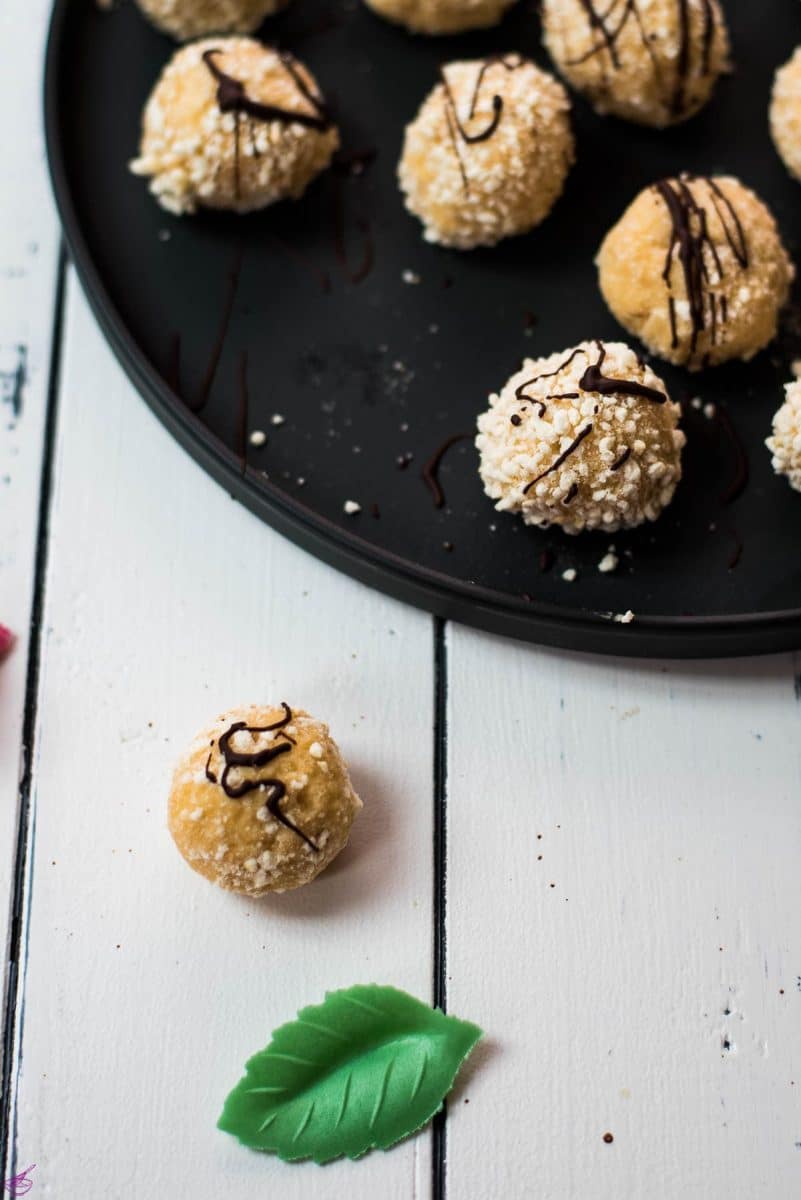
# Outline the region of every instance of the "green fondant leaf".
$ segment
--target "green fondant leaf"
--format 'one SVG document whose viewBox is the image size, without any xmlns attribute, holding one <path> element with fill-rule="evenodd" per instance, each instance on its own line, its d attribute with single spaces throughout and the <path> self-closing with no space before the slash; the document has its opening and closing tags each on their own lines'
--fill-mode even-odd
<svg viewBox="0 0 801 1200">
<path fill-rule="evenodd" d="M 246 1073 L 226 1099 L 218 1126 L 250 1147 L 274 1153 L 284 1160 L 311 1158 L 320 1164 L 343 1155 L 354 1159 L 372 1148 L 387 1148 L 427 1123 L 440 1107 L 462 1063 L 482 1034 L 477 1026 L 447 1015 L 390 986 L 359 985 L 327 994 L 323 1004 L 302 1009 L 295 1020 L 275 1030 L 269 1045 L 246 1062 Z"/>
</svg>

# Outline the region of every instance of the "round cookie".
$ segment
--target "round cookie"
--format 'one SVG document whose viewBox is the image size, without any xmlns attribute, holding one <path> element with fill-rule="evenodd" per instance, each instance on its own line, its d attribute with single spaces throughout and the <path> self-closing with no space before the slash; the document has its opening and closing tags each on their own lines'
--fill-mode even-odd
<svg viewBox="0 0 801 1200">
<path fill-rule="evenodd" d="M 267 16 L 271 16 L 284 7 L 287 0 L 136 0 L 137 5 L 153 25 L 182 42 L 215 33 L 249 33 L 255 30 Z"/>
<path fill-rule="evenodd" d="M 163 208 L 177 214 L 194 212 L 199 207 L 249 212 L 286 198 L 298 198 L 317 175 L 328 166 L 339 143 L 338 134 L 311 73 L 287 52 L 270 49 L 253 39 L 236 37 L 203 39 L 178 50 L 163 71 L 144 108 L 140 154 L 129 166 L 135 174 L 150 177 L 150 189 Z"/>
<path fill-rule="evenodd" d="M 544 358 L 528 360 L 489 401 L 491 407 L 478 418 L 479 470 L 486 494 L 496 501 L 496 510 L 520 514 L 525 523 L 542 527 L 558 525 L 571 534 L 593 529 L 614 530 L 630 528 L 657 517 L 671 500 L 681 476 L 681 453 L 686 437 L 677 427 L 681 408 L 670 400 L 663 381 L 625 344 L 593 341 Z"/>
<path fill-rule="evenodd" d="M 296 888 L 314 879 L 345 846 L 354 817 L 363 805 L 351 785 L 346 765 L 325 724 L 284 704 L 276 707 L 252 707 L 229 711 L 197 737 L 176 768 L 169 800 L 168 827 L 177 847 L 190 867 L 223 888 L 254 896 Z"/>
<path fill-rule="evenodd" d="M 769 116 L 771 133 L 775 146 L 787 169 L 797 180 L 801 181 L 801 47 L 798 47 L 788 62 L 777 70 L 774 81 Z"/>
<path fill-rule="evenodd" d="M 567 94 L 560 83 L 519 54 L 506 54 L 475 61 L 450 63 L 440 69 L 440 79 L 407 129 L 398 174 L 407 209 L 423 222 L 425 240 L 460 249 L 494 245 L 501 239 L 526 232 L 545 219 L 561 192 L 575 153 Z"/>
<path fill-rule="evenodd" d="M 773 417 L 773 435 L 766 440 L 766 444 L 772 455 L 772 464 L 775 472 L 786 476 L 792 488 L 801 492 L 801 381 L 795 380 L 785 386 L 786 399 Z"/>
<path fill-rule="evenodd" d="M 412 32 L 430 35 L 444 35 L 491 27 L 497 24 L 514 0 L 365 0 L 369 7 L 380 16 L 390 21 L 404 26 Z"/>
<path fill-rule="evenodd" d="M 709 100 L 719 75 L 729 69 L 729 38 L 719 0 L 542 0 L 543 39 L 559 72 L 603 114 L 612 114 L 627 120 L 661 128 L 689 119 Z"/>
<path fill-rule="evenodd" d="M 748 360 L 775 337 L 779 311 L 786 301 L 794 271 L 770 212 L 757 196 L 733 177 L 699 177 L 685 174 L 677 178 L 661 180 L 640 193 L 606 237 L 597 256 L 600 288 L 610 309 L 624 328 L 641 339 L 653 353 L 694 370 L 736 358 Z"/>
</svg>

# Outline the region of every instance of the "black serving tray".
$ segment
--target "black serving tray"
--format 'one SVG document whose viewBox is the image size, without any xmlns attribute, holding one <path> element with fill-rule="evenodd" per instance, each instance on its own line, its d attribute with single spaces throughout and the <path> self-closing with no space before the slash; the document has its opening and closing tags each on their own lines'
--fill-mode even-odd
<svg viewBox="0 0 801 1200">
<path fill-rule="evenodd" d="M 441 615 L 526 640 L 603 653 L 679 657 L 753 654 L 801 647 L 801 497 L 773 475 L 764 442 L 793 359 L 801 354 L 801 322 L 791 306 L 778 342 L 749 365 L 735 364 L 696 376 L 654 363 L 686 410 L 685 476 L 673 504 L 657 524 L 626 534 L 572 538 L 496 514 L 481 489 L 471 440 L 458 441 L 444 454 L 439 473 L 446 503 L 437 509 L 420 470 L 447 438 L 473 430 L 477 413 L 523 358 L 561 350 L 584 338 L 624 336 L 600 298 L 592 259 L 604 234 L 640 188 L 678 170 L 734 173 L 758 191 L 774 211 L 792 253 L 801 245 L 801 188 L 787 176 L 768 139 L 767 109 L 773 72 L 801 38 L 801 8 L 784 0 L 727 0 L 737 67 L 707 108 L 688 125 L 660 133 L 597 117 L 579 97 L 573 102 L 578 156 L 564 196 L 549 219 L 531 235 L 467 255 L 428 246 L 402 204 L 394 176 L 404 126 L 434 82 L 439 62 L 517 48 L 547 67 L 535 9 L 523 1 L 496 30 L 443 40 L 412 38 L 355 3 L 297 0 L 261 34 L 295 52 L 314 72 L 338 113 L 346 162 L 314 184 L 303 200 L 246 217 L 211 215 L 176 219 L 161 211 L 126 165 L 136 151 L 141 107 L 174 44 L 151 29 L 128 0 L 105 12 L 92 0 L 55 0 L 46 69 L 46 134 L 51 173 L 69 248 L 97 318 L 122 364 L 154 412 L 213 477 L 267 522 L 317 556 L 376 588 Z M 748 485 L 728 503 L 743 448 L 748 460 Z M 622 561 L 613 575 L 596 570 L 611 540 Z M 697 395 L 726 415 L 709 418 L 689 403 Z M 262 449 L 250 446 L 244 434 L 258 428 L 269 434 Z M 637 615 L 630 625 L 611 619 L 629 608 Z M 363 506 L 358 516 L 344 514 L 346 499 Z M 561 574 L 571 566 L 578 574 L 571 584 Z"/>
</svg>

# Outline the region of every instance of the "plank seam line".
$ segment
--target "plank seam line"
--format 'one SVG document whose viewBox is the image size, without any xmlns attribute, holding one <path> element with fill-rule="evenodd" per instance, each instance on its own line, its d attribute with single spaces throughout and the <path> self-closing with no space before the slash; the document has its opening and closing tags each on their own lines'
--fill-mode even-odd
<svg viewBox="0 0 801 1200">
<path fill-rule="evenodd" d="M 447 777 L 448 737 L 447 708 L 448 688 L 447 623 L 443 618 L 434 617 L 434 740 L 433 773 L 434 809 L 433 832 L 434 883 L 433 902 L 433 993 L 435 1006 L 447 1012 L 447 947 L 446 943 L 447 871 Z M 445 1178 L 447 1101 L 434 1119 L 432 1134 L 432 1200 L 445 1200 L 446 1182 Z"/>
<path fill-rule="evenodd" d="M 41 471 L 22 735 L 22 764 L 18 792 L 16 844 L 12 887 L 11 908 L 6 955 L 3 1013 L 2 1077 L 0 1081 L 0 1181 L 16 1174 L 16 1095 L 21 1057 L 17 1054 L 24 1012 L 24 971 L 20 972 L 21 962 L 26 957 L 30 892 L 28 871 L 33 845 L 32 786 L 41 663 L 45 590 L 48 555 L 55 443 L 60 382 L 65 305 L 67 258 L 62 236 L 58 253 L 51 332 L 42 462 Z"/>
</svg>

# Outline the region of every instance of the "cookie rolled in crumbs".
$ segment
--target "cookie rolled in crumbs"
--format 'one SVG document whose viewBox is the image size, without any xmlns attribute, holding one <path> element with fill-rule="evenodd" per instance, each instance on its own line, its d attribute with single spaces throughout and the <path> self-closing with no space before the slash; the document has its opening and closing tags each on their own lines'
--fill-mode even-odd
<svg viewBox="0 0 801 1200">
<path fill-rule="evenodd" d="M 422 221 L 425 240 L 460 249 L 494 245 L 501 239 L 528 231 L 545 219 L 562 191 L 574 156 L 569 100 L 561 83 L 518 54 L 506 54 L 475 61 L 449 63 L 440 69 L 440 79 L 406 131 L 398 178 L 408 210 Z"/>
<path fill-rule="evenodd" d="M 525 362 L 498 394 L 490 396 L 490 408 L 479 417 L 476 444 L 480 454 L 480 473 L 485 491 L 499 511 L 521 514 L 525 523 L 545 527 L 556 524 L 571 534 L 593 529 L 614 530 L 630 528 L 657 518 L 671 500 L 681 476 L 681 452 L 686 440 L 678 425 L 680 406 L 672 402 L 661 379 L 626 344 L 587 341 L 568 351 Z"/>
<path fill-rule="evenodd" d="M 777 70 L 774 81 L 769 114 L 771 135 L 777 150 L 787 169 L 797 180 L 801 181 L 801 47 L 797 47 L 789 61 Z"/>
<path fill-rule="evenodd" d="M 228 711 L 196 739 L 176 768 L 168 808 L 168 826 L 178 849 L 190 867 L 223 888 L 255 896 L 299 887 L 315 878 L 346 845 L 353 820 L 362 805 L 351 784 L 345 763 L 325 724 L 284 704 L 276 707 L 252 707 Z"/>
<path fill-rule="evenodd" d="M 249 212 L 283 199 L 300 197 L 310 182 L 328 166 L 339 143 L 338 133 L 312 75 L 288 52 L 271 49 L 250 38 L 222 37 L 197 41 L 177 51 L 165 68 L 144 108 L 140 154 L 129 166 L 133 173 L 150 178 L 150 190 L 164 209 L 177 214 L 194 212 L 199 207 Z"/>
<path fill-rule="evenodd" d="M 185 41 L 210 34 L 237 33 L 249 33 L 255 30 L 266 17 L 273 15 L 285 6 L 286 0 L 135 0 L 138 6 L 153 25 L 180 41 Z"/>
<path fill-rule="evenodd" d="M 772 464 L 776 474 L 784 474 L 793 489 L 801 492 L 801 381 L 795 380 L 785 386 L 786 400 L 774 415 L 772 436 L 766 440 L 766 444 L 772 455 Z"/>
<path fill-rule="evenodd" d="M 654 354 L 694 370 L 736 359 L 749 360 L 776 336 L 779 311 L 786 301 L 795 272 L 770 211 L 757 196 L 733 176 L 706 177 L 685 174 L 660 180 L 640 193 L 606 237 L 597 256 L 600 288 L 610 309 L 624 328 L 641 339 Z"/>
<path fill-rule="evenodd" d="M 514 0 L 366 0 L 367 5 L 385 19 L 404 26 L 412 32 L 430 35 L 452 34 L 496 25 Z"/>
<path fill-rule="evenodd" d="M 569 83 L 588 98 L 597 111 L 658 128 L 676 124 L 694 115 L 709 99 L 719 76 L 729 68 L 729 38 L 719 0 L 566 0 L 542 0 L 543 39 L 559 71 Z"/>
</svg>

